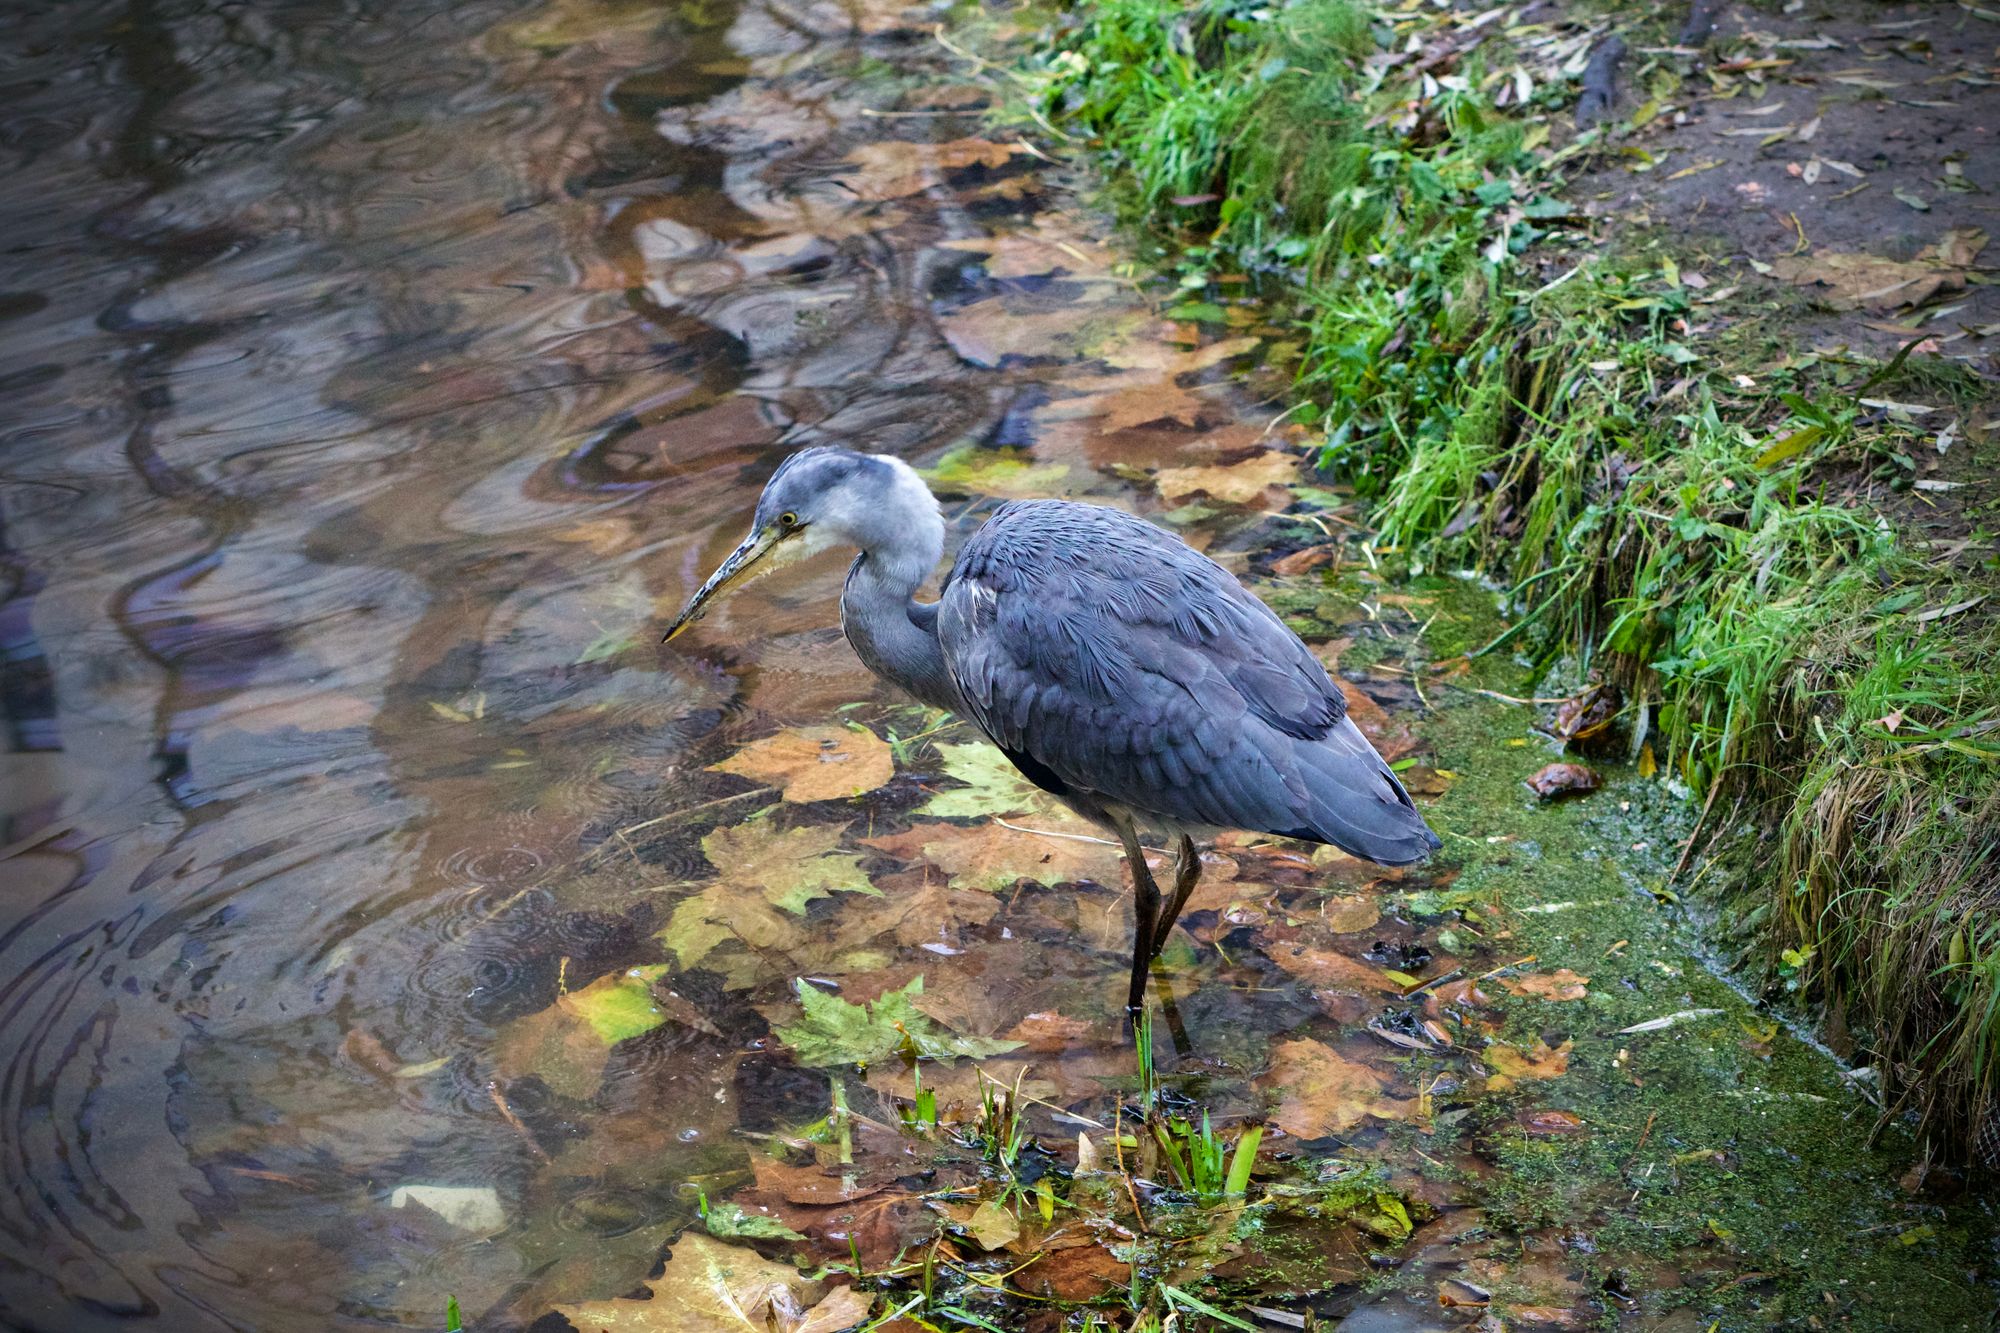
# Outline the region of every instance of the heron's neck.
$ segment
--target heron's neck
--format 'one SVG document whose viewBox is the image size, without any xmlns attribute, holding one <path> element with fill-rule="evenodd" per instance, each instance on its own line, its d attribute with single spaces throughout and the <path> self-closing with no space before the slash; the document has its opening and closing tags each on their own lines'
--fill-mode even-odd
<svg viewBox="0 0 2000 1333">
<path fill-rule="evenodd" d="M 937 561 L 941 550 L 932 546 L 927 552 L 913 548 L 865 550 L 851 566 L 841 598 L 843 631 L 864 664 L 930 706 L 957 711 L 962 705 L 946 666 L 936 631 L 937 605 L 915 601 L 914 595 Z"/>
</svg>

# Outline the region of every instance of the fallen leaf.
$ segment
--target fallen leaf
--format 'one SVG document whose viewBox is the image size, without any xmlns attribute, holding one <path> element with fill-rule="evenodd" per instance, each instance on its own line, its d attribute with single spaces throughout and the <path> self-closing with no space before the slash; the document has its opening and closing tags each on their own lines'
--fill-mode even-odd
<svg viewBox="0 0 2000 1333">
<path fill-rule="evenodd" d="M 1265 952 L 1271 961 L 1315 990 L 1329 989 L 1390 994 L 1400 994 L 1402 987 L 1385 975 L 1382 970 L 1333 949 L 1280 943 L 1266 946 Z"/>
<path fill-rule="evenodd" d="M 731 773 L 782 788 L 781 796 L 787 802 L 801 803 L 844 798 L 877 789 L 892 780 L 895 771 L 890 747 L 871 732 L 838 727 L 812 727 L 785 731 L 750 744 L 725 761 L 710 766 L 711 770 Z"/>
<path fill-rule="evenodd" d="M 923 992 L 923 979 L 920 975 L 899 990 L 889 991 L 865 1005 L 852 1004 L 799 978 L 794 987 L 803 1011 L 800 1022 L 778 1028 L 777 1036 L 789 1047 L 800 1064 L 817 1067 L 865 1064 L 884 1059 L 907 1047 L 921 1057 L 946 1060 L 960 1056 L 983 1058 L 1018 1048 L 1021 1042 L 962 1036 L 949 1032 L 916 1007 L 915 1001 Z"/>
<path fill-rule="evenodd" d="M 1581 795 L 1597 789 L 1602 780 L 1593 770 L 1583 765 L 1561 762 L 1548 764 L 1526 780 L 1525 784 L 1540 800 L 1547 801 L 1570 795 Z"/>
<path fill-rule="evenodd" d="M 652 985 L 669 970 L 664 964 L 623 969 L 599 978 L 583 989 L 562 996 L 557 1003 L 558 1008 L 581 1019 L 607 1047 L 651 1030 L 665 1021 L 665 1016 L 652 998 Z"/>
<path fill-rule="evenodd" d="M 595 1098 L 601 1087 L 608 1047 L 589 1025 L 556 1004 L 503 1025 L 494 1039 L 492 1050 L 497 1072 L 509 1079 L 535 1074 L 559 1096 L 585 1101 Z"/>
<path fill-rule="evenodd" d="M 1988 242 L 1987 232 L 1974 226 L 1949 229 L 1939 242 L 1919 253 L 1919 259 L 1930 259 L 1953 268 L 1964 268 L 1973 265 Z"/>
<path fill-rule="evenodd" d="M 1393 1078 L 1363 1063 L 1349 1060 L 1321 1042 L 1305 1039 L 1280 1042 L 1272 1048 L 1272 1068 L 1256 1085 L 1279 1098 L 1271 1120 L 1288 1133 L 1306 1140 L 1348 1131 L 1368 1118 L 1395 1119 L 1409 1115 L 1414 1102 L 1389 1095 Z"/>
<path fill-rule="evenodd" d="M 1319 914 L 1322 923 L 1335 934 L 1344 934 L 1366 930 L 1378 923 L 1381 915 L 1377 899 L 1368 895 L 1341 895 L 1328 898 L 1322 902 Z"/>
<path fill-rule="evenodd" d="M 849 1203 L 878 1193 L 885 1188 L 885 1182 L 864 1182 L 857 1180 L 851 1170 L 832 1172 L 818 1166 L 796 1166 L 759 1154 L 751 1162 L 759 1193 L 778 1196 L 791 1203 L 819 1207 Z"/>
<path fill-rule="evenodd" d="M 966 1233 L 984 1249 L 990 1251 L 1002 1249 L 1022 1235 L 1020 1222 L 1011 1210 L 994 1200 L 988 1200 L 977 1207 L 965 1224 Z"/>
<path fill-rule="evenodd" d="M 1511 994 L 1535 996 L 1550 1001 L 1575 1001 L 1586 997 L 1589 977 L 1576 974 L 1571 969 L 1563 968 L 1550 973 L 1535 973 L 1523 977 L 1502 979 L 1502 984 Z"/>
<path fill-rule="evenodd" d="M 962 818 L 995 815 L 1018 815 L 1057 808 L 1047 794 L 1028 780 L 996 746 L 977 744 L 941 744 L 936 747 L 946 775 L 964 785 L 961 789 L 945 789 L 933 795 L 918 813 L 939 818 Z"/>
<path fill-rule="evenodd" d="M 1576 1133 L 1585 1128 L 1582 1119 L 1569 1111 L 1554 1109 L 1541 1109 L 1521 1112 L 1517 1119 L 1524 1131 L 1532 1136 L 1552 1136 Z"/>
<path fill-rule="evenodd" d="M 780 1333 L 839 1333 L 867 1321 L 873 1307 L 874 1297 L 853 1285 L 837 1287 L 807 1313 L 803 1322 L 785 1329 Z"/>
<path fill-rule="evenodd" d="M 1115 887 L 1122 882 L 1123 868 L 1119 850 L 1095 840 L 1095 831 L 1077 821 L 1063 821 L 1063 832 L 1035 832 L 990 821 L 969 827 L 942 823 L 921 823 L 901 833 L 868 840 L 868 844 L 906 861 L 919 857 L 947 875 L 956 888 L 999 892 L 1023 880 L 1049 885 L 1086 881 Z"/>
<path fill-rule="evenodd" d="M 1056 1011 L 1041 1011 L 1026 1015 L 1007 1032 L 1007 1037 L 1017 1041 L 1031 1052 L 1047 1054 L 1057 1053 L 1084 1043 L 1095 1034 L 1094 1025 L 1085 1020 L 1068 1017 Z"/>
<path fill-rule="evenodd" d="M 1119 1260 L 1101 1245 L 1090 1244 L 1059 1249 L 1045 1254 L 1016 1276 L 1015 1281 L 1024 1289 L 1035 1294 L 1061 1301 L 1076 1302 L 1094 1301 L 1112 1292 L 1127 1290 L 1131 1280 L 1131 1266 Z"/>
<path fill-rule="evenodd" d="M 1316 570 L 1334 562 L 1339 556 L 1339 548 L 1331 542 L 1307 547 L 1271 562 L 1271 572 L 1280 577 L 1295 577 Z"/>
<path fill-rule="evenodd" d="M 804 932 L 795 919 L 754 892 L 747 892 L 733 883 L 719 881 L 677 904 L 667 924 L 657 935 L 674 953 L 680 967 L 689 968 L 702 963 L 717 946 L 734 938 L 753 951 L 777 950 L 789 952 L 803 944 Z M 740 972 L 729 979 L 732 990 L 755 983 L 758 976 Z"/>
<path fill-rule="evenodd" d="M 1246 504 L 1259 498 L 1267 489 L 1297 479 L 1299 461 L 1291 454 L 1279 451 L 1267 451 L 1234 464 L 1162 469 L 1154 475 L 1155 484 L 1162 497 L 1170 501 L 1201 493 L 1220 503 Z"/>
<path fill-rule="evenodd" d="M 674 1243 L 663 1273 L 646 1284 L 650 1299 L 596 1301 L 555 1307 L 575 1328 L 592 1333 L 770 1333 L 773 1312 L 797 1309 L 820 1296 L 820 1283 L 808 1281 L 792 1266 L 768 1260 L 749 1249 L 727 1245 L 690 1230 Z"/>
<path fill-rule="evenodd" d="M 860 199 L 877 202 L 914 195 L 941 183 L 949 173 L 973 167 L 996 168 L 1005 165 L 1020 149 L 1015 145 L 995 143 L 973 137 L 934 144 L 887 140 L 859 144 L 847 157 L 853 168 L 837 178 Z"/>
<path fill-rule="evenodd" d="M 1496 1079 L 1491 1082 L 1500 1088 L 1507 1085 L 1499 1080 L 1533 1079 L 1544 1080 L 1561 1076 L 1567 1072 L 1569 1056 L 1573 1043 L 1567 1040 L 1558 1047 L 1551 1049 L 1544 1040 L 1538 1039 L 1533 1047 L 1525 1049 L 1496 1041 L 1482 1053 L 1486 1064 L 1495 1071 Z"/>
<path fill-rule="evenodd" d="M 1920 304 L 1942 291 L 1958 289 L 1966 284 L 1962 270 L 1920 261 L 1894 261 L 1866 254 L 1821 251 L 1809 256 L 1786 256 L 1771 262 L 1772 274 L 1795 285 L 1824 287 L 1817 296 L 1834 310 L 1863 308 L 1878 313 Z"/>
<path fill-rule="evenodd" d="M 923 475 L 939 489 L 949 493 L 975 494 L 1003 498 L 1037 498 L 1059 487 L 1070 470 L 1062 464 L 1034 462 L 1024 451 L 1014 448 L 989 448 L 974 443 L 953 448 Z"/>
<path fill-rule="evenodd" d="M 702 838 L 703 855 L 717 868 L 719 881 L 741 892 L 759 893 L 768 903 L 800 915 L 811 901 L 840 892 L 878 894 L 860 867 L 858 854 L 838 849 L 845 825 L 811 825 L 776 831 L 769 819 L 755 818 L 739 826 L 718 828 Z"/>
<path fill-rule="evenodd" d="M 711 1235 L 721 1238 L 734 1238 L 780 1240 L 802 1240 L 806 1238 L 775 1218 L 747 1212 L 737 1204 L 728 1202 L 710 1204 L 703 1218 L 706 1228 Z"/>
</svg>

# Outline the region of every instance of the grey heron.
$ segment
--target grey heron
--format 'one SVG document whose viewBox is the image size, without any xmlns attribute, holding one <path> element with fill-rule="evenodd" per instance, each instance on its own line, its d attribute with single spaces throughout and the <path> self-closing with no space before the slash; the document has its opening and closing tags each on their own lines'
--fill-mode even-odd
<svg viewBox="0 0 2000 1333">
<path fill-rule="evenodd" d="M 1128 1008 L 1142 1006 L 1148 970 L 1199 880 L 1196 834 L 1230 828 L 1326 843 L 1385 866 L 1414 863 L 1440 845 L 1391 769 L 1347 715 L 1345 697 L 1304 643 L 1230 573 L 1165 530 L 1116 509 L 1053 499 L 1003 503 L 961 549 L 934 603 L 915 598 L 942 556 L 946 529 L 938 503 L 919 475 L 899 458 L 817 446 L 787 457 L 765 485 L 749 533 L 693 595 L 664 637 L 671 640 L 699 617 L 714 597 L 761 564 L 838 545 L 858 549 L 840 597 L 842 631 L 866 667 L 922 701 L 970 720 L 1033 783 L 1117 835 L 1133 881 L 1136 920 Z M 1174 884 L 1163 896 L 1140 848 L 1141 825 L 1177 840 Z"/>
</svg>

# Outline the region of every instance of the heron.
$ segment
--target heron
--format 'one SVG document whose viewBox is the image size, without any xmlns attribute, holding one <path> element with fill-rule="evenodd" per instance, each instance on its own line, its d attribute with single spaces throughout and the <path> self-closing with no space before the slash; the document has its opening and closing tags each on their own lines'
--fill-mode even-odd
<svg viewBox="0 0 2000 1333">
<path fill-rule="evenodd" d="M 1148 974 L 1202 873 L 1196 838 L 1231 829 L 1307 840 L 1388 866 L 1414 864 L 1441 845 L 1393 771 L 1349 717 L 1345 697 L 1303 641 L 1227 570 L 1164 529 L 1115 508 L 1047 498 L 1004 502 L 962 546 L 932 603 L 916 597 L 942 558 L 946 529 L 940 505 L 915 469 L 896 457 L 822 445 L 787 456 L 764 486 L 748 533 L 695 592 L 664 635 L 669 642 L 695 622 L 718 595 L 756 570 L 832 547 L 856 548 L 840 598 L 842 632 L 865 666 L 922 702 L 967 719 L 1034 784 L 1118 839 L 1132 883 L 1136 917 L 1127 1010 L 1142 1009 Z M 1162 894 L 1141 849 L 1141 828 L 1176 842 L 1173 887 Z"/>
</svg>

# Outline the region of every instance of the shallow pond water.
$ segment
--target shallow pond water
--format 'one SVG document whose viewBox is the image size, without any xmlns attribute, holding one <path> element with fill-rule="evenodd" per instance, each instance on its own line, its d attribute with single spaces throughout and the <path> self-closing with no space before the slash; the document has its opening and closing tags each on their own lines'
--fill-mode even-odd
<svg viewBox="0 0 2000 1333">
<path fill-rule="evenodd" d="M 1131 1045 L 1118 1020 L 1128 923 L 1117 860 L 992 766 L 990 754 L 873 682 L 840 641 L 834 602 L 845 561 L 828 555 L 742 590 L 669 650 L 659 625 L 743 529 L 762 478 L 792 448 L 825 441 L 896 453 L 929 468 L 961 535 L 1005 495 L 1084 496 L 1158 516 L 1277 592 L 1337 666 L 1376 741 L 1444 793 L 1453 763 L 1527 734 L 1498 707 L 1422 740 L 1424 622 L 1483 614 L 1477 592 L 1272 572 L 1263 550 L 1341 535 L 1339 514 L 1271 528 L 1297 472 L 1265 405 L 1222 377 L 1230 362 L 1284 336 L 1248 307 L 1159 314 L 1103 245 L 1103 226 L 1028 147 L 990 134 L 923 28 L 890 7 L 763 3 L 216 4 L 138 1 L 20 16 L 5 90 L 4 425 L 5 906 L 0 908 L 0 1311 L 22 1329 L 436 1327 L 450 1294 L 491 1328 L 631 1290 L 707 1195 L 783 1211 L 832 1258 L 854 1243 L 874 1266 L 936 1224 L 919 1178 L 954 1166 L 880 1134 L 914 1086 L 899 1060 L 830 1076 L 794 1057 L 798 978 L 859 1003 L 922 979 L 925 1020 L 997 1052 L 979 1067 L 1036 1098 L 1033 1128 L 1066 1154 L 1136 1089 Z M 1665 1317 L 1642 1292 L 1681 1286 L 1575 1240 L 1613 1191 L 1534 1193 L 1599 1116 L 1645 1117 L 1616 1028 L 1625 1018 L 1701 1010 L 1733 1062 L 1740 1002 L 1674 952 L 1659 989 L 1576 1018 L 1590 980 L 1534 966 L 1533 917 L 1495 927 L 1510 843 L 1539 863 L 1544 845 L 1480 820 L 1527 817 L 1512 771 L 1439 816 L 1462 844 L 1440 869 L 1397 878 L 1294 846 L 1242 840 L 1221 849 L 1163 973 L 1162 1064 L 1174 1092 L 1229 1122 L 1273 1114 L 1276 1150 L 1408 1201 L 1401 1225 L 1273 1225 L 1258 1289 L 1344 1314 L 1417 1220 L 1415 1302 L 1367 1304 L 1356 1328 L 1478 1318 L 1432 1297 L 1440 1281 L 1474 1280 L 1557 1323 Z M 871 1221 L 797 1214 L 813 1188 L 769 1180 L 767 1146 L 826 1116 L 835 1084 L 861 1115 Z M 1546 864 L 1583 876 L 1609 946 L 1659 865 L 1607 866 L 1598 845 L 1630 834 L 1568 816 Z M 1554 1108 L 1520 1090 L 1560 1078 L 1592 1037 L 1623 1080 Z M 1831 1066 L 1792 1042 L 1776 1099 L 1838 1094 Z M 1506 1226 L 1473 1217 L 1464 1182 L 1519 1169 Z M 947 1105 L 978 1108 L 977 1070 L 925 1065 Z M 1667 1068 L 1697 1098 L 1729 1080 L 1698 1052 Z M 1726 1245 L 1687 1270 L 1772 1283 Z"/>
</svg>

